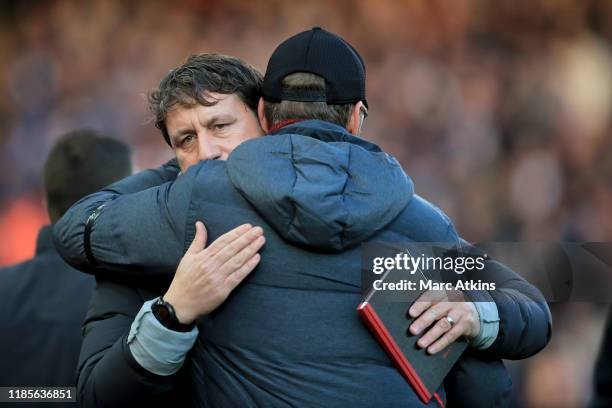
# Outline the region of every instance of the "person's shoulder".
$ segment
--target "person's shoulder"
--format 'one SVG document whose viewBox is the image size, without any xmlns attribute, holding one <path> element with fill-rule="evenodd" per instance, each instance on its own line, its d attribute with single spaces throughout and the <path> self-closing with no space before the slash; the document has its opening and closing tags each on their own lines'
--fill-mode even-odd
<svg viewBox="0 0 612 408">
<path fill-rule="evenodd" d="M 12 316 L 17 311 L 22 315 L 36 316 L 41 312 L 36 300 L 41 298 L 50 299 L 53 303 L 58 297 L 53 289 L 61 287 L 61 282 L 62 276 L 56 276 L 57 266 L 52 262 L 44 262 L 47 257 L 43 260 L 40 254 L 23 262 L 0 268 L 0 299 L 2 299 L 3 307 L 0 313 L 3 317 Z"/>
<path fill-rule="evenodd" d="M 400 215 L 399 220 L 401 224 L 405 224 L 406 230 L 412 239 L 424 242 L 451 241 L 457 241 L 459 238 L 456 232 L 453 224 L 449 217 L 438 207 L 415 193 L 412 198 L 404 210 Z"/>
<path fill-rule="evenodd" d="M 431 202 L 421 196 L 417 194 L 414 194 L 410 203 L 411 211 L 415 211 L 431 217 L 436 220 L 443 223 L 448 223 L 451 221 L 446 214 L 437 206 Z"/>
<path fill-rule="evenodd" d="M 6 265 L 0 267 L 0 279 L 5 280 L 17 275 L 20 270 L 27 268 L 27 266 L 32 260 L 28 260 L 22 262 Z"/>
<path fill-rule="evenodd" d="M 15 287 L 22 284 L 27 285 L 35 276 L 37 262 L 35 257 L 25 261 L 5 266 L 0 268 L 0 294 L 8 293 L 6 294 L 15 293 Z"/>
<path fill-rule="evenodd" d="M 24 279 L 25 275 L 23 271 L 28 269 L 27 265 L 31 261 L 28 261 L 1 267 L 0 268 L 0 297 L 6 305 L 7 297 L 11 297 L 14 292 L 14 288 L 16 284 Z"/>
<path fill-rule="evenodd" d="M 28 259 L 2 266 L 0 266 L 0 277 L 18 276 L 21 272 L 26 270 L 31 269 L 36 265 L 37 261 L 41 259 L 41 253 Z"/>
<path fill-rule="evenodd" d="M 228 163 L 224 160 L 205 160 L 197 163 L 191 166 L 183 173 L 176 179 L 179 181 L 183 178 L 195 178 L 203 176 L 207 176 L 209 172 L 220 171 L 225 171 L 226 163 Z"/>
<path fill-rule="evenodd" d="M 205 160 L 191 166 L 183 173 L 182 173 L 170 187 L 171 189 L 170 193 L 175 199 L 180 201 L 189 200 L 192 196 L 192 191 L 207 191 L 212 185 L 223 184 L 222 181 L 227 179 L 226 164 L 228 163 L 224 160 Z"/>
</svg>

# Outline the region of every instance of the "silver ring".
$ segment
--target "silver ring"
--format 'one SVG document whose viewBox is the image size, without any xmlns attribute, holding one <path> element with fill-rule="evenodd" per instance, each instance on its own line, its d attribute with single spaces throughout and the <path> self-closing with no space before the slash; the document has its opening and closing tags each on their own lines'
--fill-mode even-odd
<svg viewBox="0 0 612 408">
<path fill-rule="evenodd" d="M 455 324 L 456 323 L 453 318 L 447 315 L 446 318 L 446 319 L 450 325 L 451 327 L 452 328 Z"/>
</svg>

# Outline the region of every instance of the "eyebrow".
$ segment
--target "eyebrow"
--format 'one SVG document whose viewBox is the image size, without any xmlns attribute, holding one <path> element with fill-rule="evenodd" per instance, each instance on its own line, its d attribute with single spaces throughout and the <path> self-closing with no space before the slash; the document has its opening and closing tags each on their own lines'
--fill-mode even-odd
<svg viewBox="0 0 612 408">
<path fill-rule="evenodd" d="M 205 127 L 209 127 L 214 123 L 218 122 L 219 121 L 235 121 L 236 117 L 234 115 L 228 114 L 221 114 L 213 116 L 203 124 Z"/>
<path fill-rule="evenodd" d="M 229 114 L 220 114 L 213 116 L 204 123 L 204 127 L 210 127 L 214 123 L 223 120 L 228 120 L 232 122 L 236 120 L 236 116 Z M 180 129 L 170 135 L 170 138 L 176 141 L 181 141 L 177 140 L 182 136 L 187 134 L 194 133 L 193 128 L 189 127 L 184 128 Z"/>
</svg>

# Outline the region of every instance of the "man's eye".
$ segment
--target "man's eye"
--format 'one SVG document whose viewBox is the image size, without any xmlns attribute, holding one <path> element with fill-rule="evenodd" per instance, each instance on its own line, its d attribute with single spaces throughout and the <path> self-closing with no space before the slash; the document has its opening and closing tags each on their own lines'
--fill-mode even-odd
<svg viewBox="0 0 612 408">
<path fill-rule="evenodd" d="M 188 135 L 182 139 L 181 144 L 183 146 L 189 145 L 195 139 L 194 135 Z"/>
<path fill-rule="evenodd" d="M 216 124 L 213 126 L 215 130 L 221 130 L 228 126 L 230 124 L 224 123 L 219 123 L 221 124 Z"/>
</svg>

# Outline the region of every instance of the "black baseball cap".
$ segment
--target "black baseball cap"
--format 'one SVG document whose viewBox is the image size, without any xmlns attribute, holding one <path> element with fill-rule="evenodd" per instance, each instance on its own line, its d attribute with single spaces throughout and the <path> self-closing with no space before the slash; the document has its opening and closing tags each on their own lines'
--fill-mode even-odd
<svg viewBox="0 0 612 408">
<path fill-rule="evenodd" d="M 365 95 L 365 66 L 363 60 L 354 47 L 340 37 L 319 27 L 315 27 L 310 30 L 299 33 L 280 44 L 273 53 L 268 63 L 263 85 L 263 99 L 270 102 L 279 102 L 283 100 L 310 102 L 326 102 L 330 104 L 346 104 L 361 101 L 367 106 Z M 296 72 L 309 72 L 323 77 L 326 82 L 326 93 L 307 91 L 290 91 L 282 89 L 282 81 L 284 77 Z"/>
</svg>

